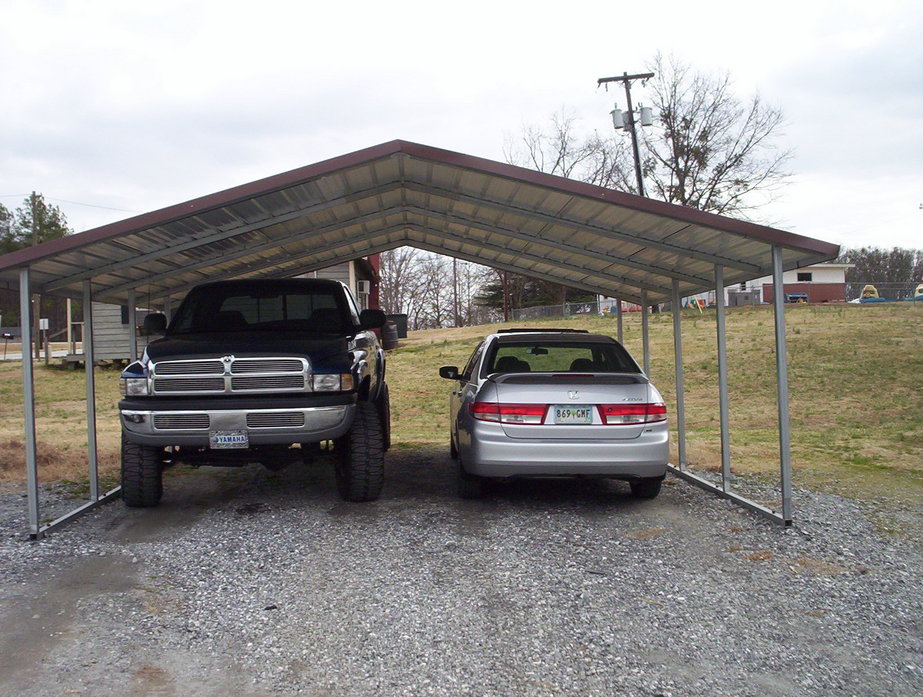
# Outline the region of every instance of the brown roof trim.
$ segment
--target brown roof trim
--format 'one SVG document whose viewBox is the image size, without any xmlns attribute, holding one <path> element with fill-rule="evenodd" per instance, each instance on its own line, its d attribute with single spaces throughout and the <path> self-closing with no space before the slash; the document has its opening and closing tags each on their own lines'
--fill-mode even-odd
<svg viewBox="0 0 923 697">
<path fill-rule="evenodd" d="M 831 259 L 839 254 L 839 245 L 765 226 L 636 195 L 504 163 L 409 142 L 393 141 L 401 144 L 401 152 L 414 156 L 487 173 L 548 188 L 553 188 L 566 193 L 606 201 L 620 206 L 684 221 L 782 245 L 830 255 Z"/>
<path fill-rule="evenodd" d="M 133 232 L 181 219 L 242 200 L 285 188 L 304 181 L 400 153 L 423 159 L 482 172 L 509 179 L 552 189 L 568 194 L 600 200 L 642 212 L 646 212 L 790 247 L 813 252 L 832 259 L 840 253 L 838 245 L 760 225 L 700 211 L 491 160 L 406 141 L 394 140 L 231 188 L 76 234 L 0 256 L 0 269 L 25 266 L 40 259 Z"/>
</svg>

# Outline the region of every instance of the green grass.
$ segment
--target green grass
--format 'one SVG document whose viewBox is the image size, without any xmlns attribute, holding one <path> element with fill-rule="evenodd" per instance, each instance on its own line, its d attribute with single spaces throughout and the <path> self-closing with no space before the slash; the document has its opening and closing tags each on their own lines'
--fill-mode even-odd
<svg viewBox="0 0 923 697">
<path fill-rule="evenodd" d="M 919 503 L 923 497 L 923 307 L 906 303 L 870 306 L 794 306 L 787 309 L 792 451 L 796 485 L 866 498 L 884 497 Z M 732 466 L 735 471 L 777 480 L 779 469 L 773 316 L 768 307 L 730 309 L 727 316 L 728 362 Z M 413 332 L 389 357 L 389 381 L 392 391 L 394 433 L 396 441 L 411 444 L 447 444 L 448 383 L 437 376 L 439 365 L 464 365 L 478 340 L 497 327 L 481 327 Z M 715 470 L 720 462 L 715 313 L 687 311 L 682 318 L 688 459 L 693 467 Z M 651 376 L 675 414 L 672 314 L 650 316 Z M 508 326 L 569 327 L 616 335 L 615 319 L 609 316 L 512 323 Z M 625 315 L 625 344 L 640 362 L 642 358 L 640 315 Z"/>
</svg>

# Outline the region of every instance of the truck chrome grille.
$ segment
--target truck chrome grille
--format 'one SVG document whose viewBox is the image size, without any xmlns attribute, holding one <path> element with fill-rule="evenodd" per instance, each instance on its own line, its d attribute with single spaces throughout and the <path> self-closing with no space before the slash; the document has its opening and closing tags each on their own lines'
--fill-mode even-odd
<svg viewBox="0 0 923 697">
<path fill-rule="evenodd" d="M 305 379 L 303 375 L 262 375 L 260 376 L 236 377 L 231 377 L 231 387 L 233 392 L 269 389 L 280 389 L 303 390 L 305 385 Z"/>
<path fill-rule="evenodd" d="M 246 423 L 248 428 L 299 427 L 304 426 L 305 422 L 305 417 L 303 412 L 272 412 L 268 413 L 248 413 L 246 417 Z"/>
<path fill-rule="evenodd" d="M 210 419 L 208 414 L 155 414 L 153 418 L 154 427 L 161 430 L 207 429 L 210 425 Z"/>
<path fill-rule="evenodd" d="M 161 376 L 178 375 L 201 375 L 205 374 L 220 375 L 224 374 L 224 368 L 222 362 L 218 360 L 192 360 L 188 361 L 170 361 L 158 363 L 156 367 L 157 374 Z"/>
<path fill-rule="evenodd" d="M 289 357 L 268 357 L 237 358 L 230 356 L 221 359 L 172 360 L 157 362 L 152 366 L 153 394 L 224 394 L 307 391 L 311 390 L 309 362 L 305 358 Z"/>
<path fill-rule="evenodd" d="M 225 384 L 223 377 L 193 378 L 174 378 L 155 378 L 153 382 L 155 393 L 161 394 L 165 394 L 169 393 L 178 394 L 189 392 L 224 392 Z"/>
<path fill-rule="evenodd" d="M 299 373 L 303 371 L 304 365 L 303 361 L 296 359 L 238 359 L 231 364 L 231 374 L 256 373 Z"/>
</svg>

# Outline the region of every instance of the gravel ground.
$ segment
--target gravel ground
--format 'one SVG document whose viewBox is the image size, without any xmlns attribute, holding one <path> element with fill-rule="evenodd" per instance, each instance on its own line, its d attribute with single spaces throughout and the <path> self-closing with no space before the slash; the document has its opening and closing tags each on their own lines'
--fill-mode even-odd
<svg viewBox="0 0 923 697">
<path fill-rule="evenodd" d="M 0 695 L 675 695 L 918 695 L 923 693 L 921 551 L 915 537 L 878 532 L 868 505 L 828 495 L 797 491 L 795 527 L 780 527 L 674 479 L 656 501 L 634 502 L 621 483 L 545 481 L 495 486 L 484 501 L 464 502 L 454 497 L 452 463 L 440 450 L 389 453 L 388 478 L 382 498 L 374 504 L 344 504 L 337 499 L 327 462 L 270 473 L 259 468 L 169 472 L 163 506 L 150 510 L 127 510 L 119 502 L 103 507 L 40 543 L 21 542 L 24 505 L 18 494 L 0 495 Z M 892 511 L 915 534 L 919 510 Z"/>
</svg>

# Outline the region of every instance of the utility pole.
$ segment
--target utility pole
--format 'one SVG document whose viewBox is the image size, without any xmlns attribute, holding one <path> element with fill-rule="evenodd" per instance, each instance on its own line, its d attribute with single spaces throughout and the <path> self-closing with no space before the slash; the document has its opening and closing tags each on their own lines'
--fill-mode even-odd
<svg viewBox="0 0 923 697">
<path fill-rule="evenodd" d="M 624 86 L 627 103 L 627 121 L 626 126 L 631 135 L 638 190 L 640 196 L 646 196 L 643 185 L 638 139 L 636 129 L 636 122 L 630 92 L 632 82 L 638 80 L 644 81 L 655 76 L 654 73 L 647 73 L 630 75 L 626 72 L 621 76 L 598 78 L 598 86 L 612 82 L 621 82 Z"/>
</svg>

